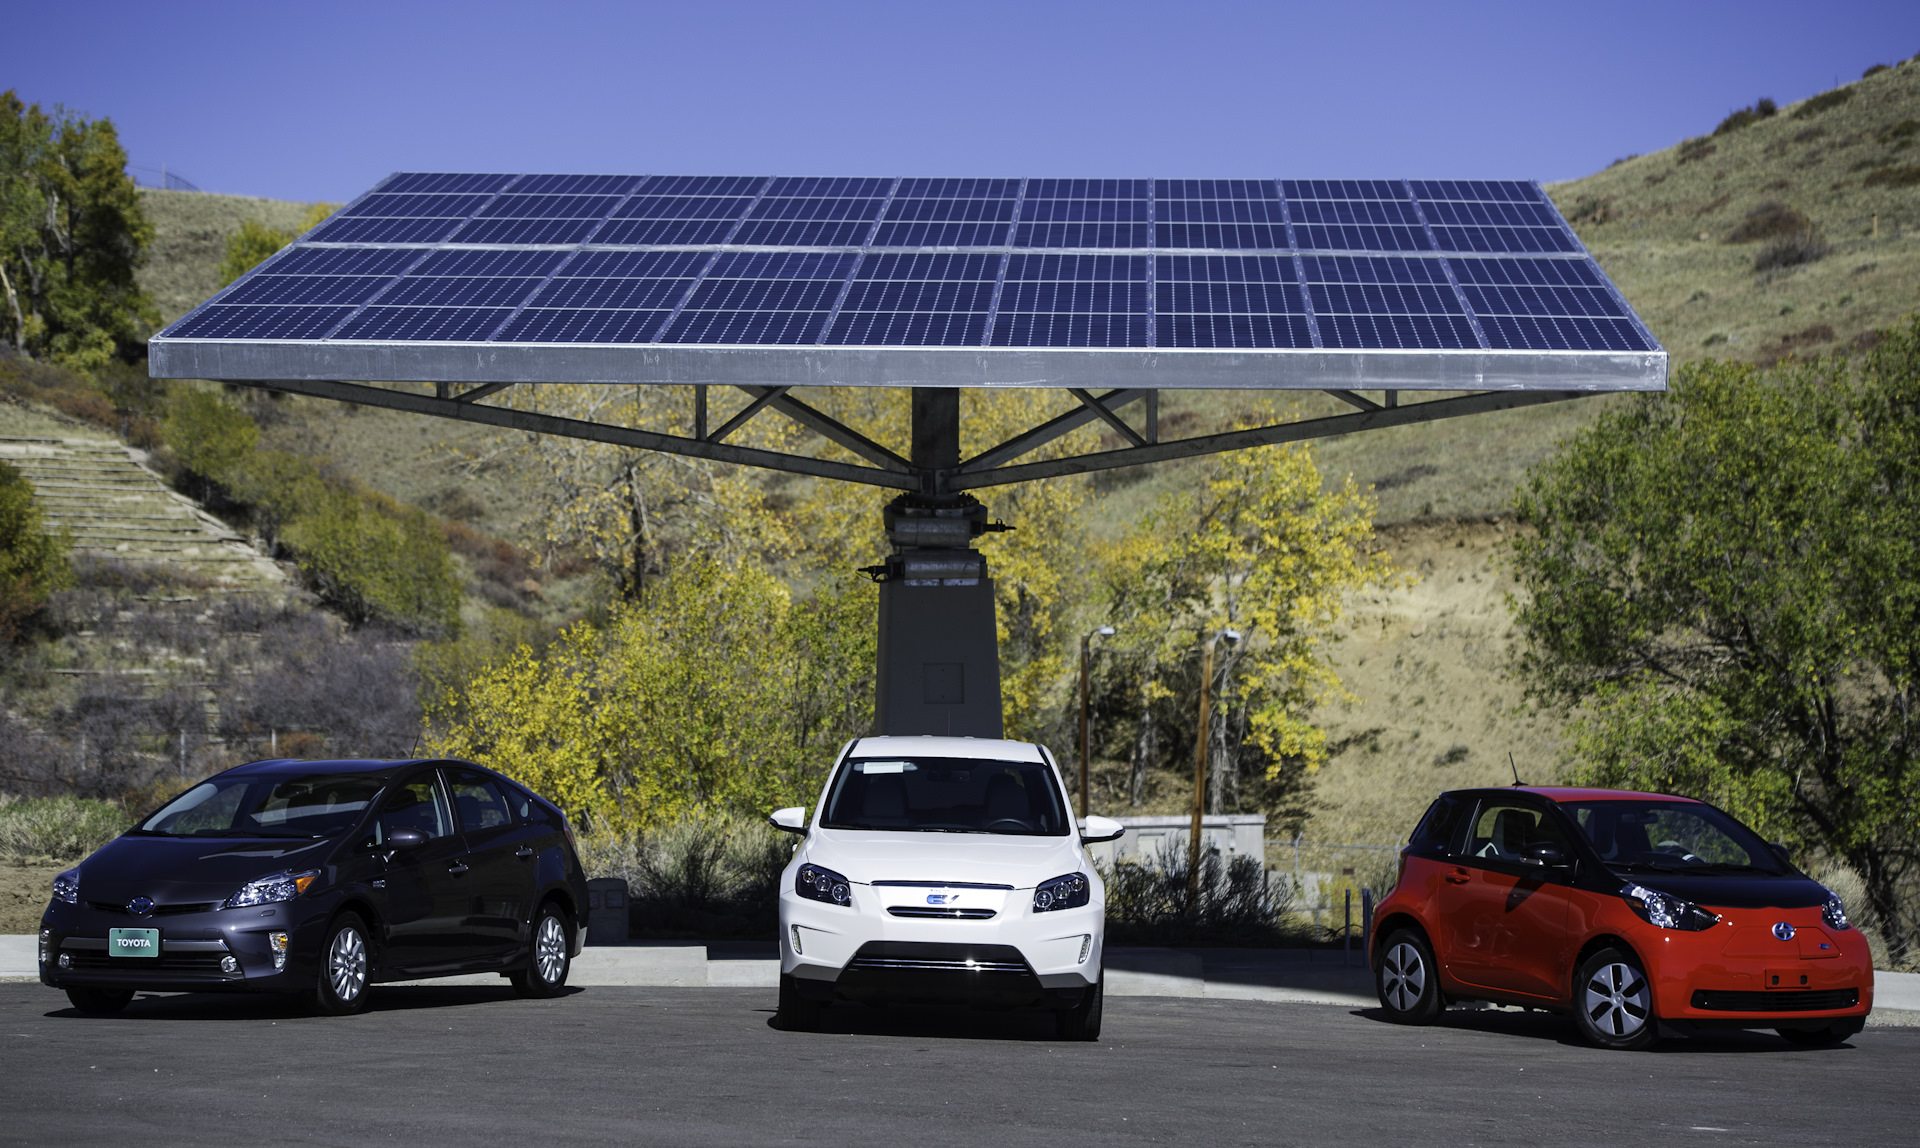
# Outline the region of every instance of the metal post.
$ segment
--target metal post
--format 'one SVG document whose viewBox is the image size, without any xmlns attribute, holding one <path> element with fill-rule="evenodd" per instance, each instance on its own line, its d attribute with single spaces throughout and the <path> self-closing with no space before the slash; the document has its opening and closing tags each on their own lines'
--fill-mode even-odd
<svg viewBox="0 0 1920 1148">
<path fill-rule="evenodd" d="M 1362 904 L 1362 940 L 1363 958 L 1370 967 L 1371 957 L 1371 921 L 1373 914 L 1373 897 L 1370 888 L 1363 888 L 1361 892 Z"/>
<path fill-rule="evenodd" d="M 703 440 L 707 438 L 708 412 L 708 385 L 694 385 L 694 438 Z"/>
<path fill-rule="evenodd" d="M 1343 955 L 1343 962 L 1346 966 L 1351 967 L 1352 888 L 1348 888 L 1344 892 Z"/>
<path fill-rule="evenodd" d="M 1204 809 L 1211 714 L 1211 690 L 1215 640 L 1209 640 L 1204 650 L 1196 753 L 1194 774 L 1195 778 L 1191 820 L 1191 838 L 1189 848 L 1189 896 L 1190 908 L 1197 905 L 1201 848 L 1202 822 Z"/>
<path fill-rule="evenodd" d="M 1089 812 L 1089 762 L 1090 758 L 1089 737 L 1089 647 L 1091 634 L 1083 634 L 1080 641 L 1079 674 L 1080 707 L 1079 722 L 1079 789 L 1078 802 L 1080 818 L 1085 819 Z"/>
</svg>

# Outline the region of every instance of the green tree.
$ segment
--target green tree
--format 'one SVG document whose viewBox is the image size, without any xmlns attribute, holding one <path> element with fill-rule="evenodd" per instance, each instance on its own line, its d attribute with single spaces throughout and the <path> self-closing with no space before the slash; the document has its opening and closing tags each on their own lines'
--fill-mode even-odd
<svg viewBox="0 0 1920 1148">
<path fill-rule="evenodd" d="M 72 577 L 67 558 L 70 543 L 62 533 L 47 531 L 31 485 L 16 467 L 0 461 L 0 643 L 12 642 L 19 634 L 22 624 L 39 611 L 53 591 L 71 584 Z"/>
<path fill-rule="evenodd" d="M 137 189 L 125 172 L 126 157 L 111 119 L 89 120 L 58 108 L 50 115 L 9 91 L 0 95 L 0 238 L 6 245 L 0 256 L 8 307 L 0 316 L 5 332 L 19 349 L 83 370 L 99 371 L 115 358 L 136 358 L 159 314 L 134 277 L 154 234 L 141 209 Z"/>
<path fill-rule="evenodd" d="M 1576 780 L 1697 795 L 1723 804 L 1766 833 L 1818 851 L 1858 872 L 1895 960 L 1912 950 L 1916 925 L 1909 890 L 1920 840 L 1920 766 L 1915 757 L 1915 685 L 1920 676 L 1920 466 L 1920 323 L 1915 321 L 1860 359 L 1837 357 L 1763 372 L 1741 364 L 1706 362 L 1683 368 L 1667 395 L 1643 395 L 1610 410 L 1529 476 L 1516 506 L 1538 533 L 1516 541 L 1516 571 L 1525 593 L 1515 613 L 1528 641 L 1520 664 L 1539 695 L 1578 709 L 1570 771 Z"/>
<path fill-rule="evenodd" d="M 306 232 L 316 227 L 338 209 L 338 205 L 319 203 L 311 206 L 297 228 L 291 232 L 271 227 L 251 219 L 243 221 L 239 230 L 228 239 L 222 261 L 219 266 L 220 286 L 225 287 Z"/>
</svg>

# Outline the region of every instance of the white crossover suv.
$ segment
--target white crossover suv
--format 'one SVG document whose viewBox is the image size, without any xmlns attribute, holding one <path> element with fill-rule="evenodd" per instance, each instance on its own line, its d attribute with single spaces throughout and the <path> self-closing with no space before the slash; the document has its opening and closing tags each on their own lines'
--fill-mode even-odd
<svg viewBox="0 0 1920 1148">
<path fill-rule="evenodd" d="M 783 876 L 780 900 L 780 1023 L 791 1030 L 814 1029 L 822 1006 L 837 999 L 861 1001 L 940 1001 L 1053 1009 L 1061 1038 L 1096 1040 L 1101 1024 L 1104 888 L 1083 843 L 1115 839 L 1124 831 L 1116 820 L 1092 816 L 1077 833 L 1063 782 L 1047 749 L 1025 742 L 923 736 L 863 738 L 848 744 L 828 780 L 809 826 L 804 807 L 774 812 L 773 825 L 805 836 Z"/>
</svg>

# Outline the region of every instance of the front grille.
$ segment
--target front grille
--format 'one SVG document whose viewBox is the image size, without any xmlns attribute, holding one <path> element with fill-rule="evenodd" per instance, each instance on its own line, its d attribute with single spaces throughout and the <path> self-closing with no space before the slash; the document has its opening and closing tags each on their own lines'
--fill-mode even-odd
<svg viewBox="0 0 1920 1148">
<path fill-rule="evenodd" d="M 1011 974 L 1030 974 L 1030 969 L 1019 950 L 1014 946 L 934 942 L 873 941 L 863 945 L 846 967 L 848 971 L 912 971 Z"/>
<path fill-rule="evenodd" d="M 1012 885 L 956 881 L 877 880 L 870 884 L 877 887 L 950 888 L 964 888 L 1007 891 L 1013 889 Z"/>
<path fill-rule="evenodd" d="M 950 959 L 869 956 L 855 958 L 848 964 L 847 969 L 874 969 L 1003 973 L 1021 974 L 1027 972 L 1026 963 L 1017 961 L 967 961 Z"/>
<path fill-rule="evenodd" d="M 204 902 L 161 905 L 154 905 L 147 915 L 152 916 L 164 916 L 213 911 L 220 907 L 221 902 Z M 95 911 L 125 916 L 132 916 L 123 904 L 115 904 L 89 901 L 88 906 Z"/>
<path fill-rule="evenodd" d="M 63 953 L 70 958 L 68 968 L 75 971 L 112 971 L 136 978 L 142 975 L 157 973 L 175 976 L 203 976 L 213 980 L 240 975 L 222 973 L 220 963 L 225 954 L 217 952 L 163 952 L 158 958 L 117 958 L 103 951 L 67 949 Z"/>
<path fill-rule="evenodd" d="M 888 910 L 894 917 L 971 920 L 983 920 L 992 918 L 997 914 L 995 910 L 980 908 L 943 908 L 893 907 Z"/>
<path fill-rule="evenodd" d="M 1745 1012 L 1807 1012 L 1836 1010 L 1856 1007 L 1860 995 L 1857 988 L 1830 990 L 1751 991 L 1697 990 L 1692 997 L 1692 1008 L 1708 1011 Z"/>
</svg>

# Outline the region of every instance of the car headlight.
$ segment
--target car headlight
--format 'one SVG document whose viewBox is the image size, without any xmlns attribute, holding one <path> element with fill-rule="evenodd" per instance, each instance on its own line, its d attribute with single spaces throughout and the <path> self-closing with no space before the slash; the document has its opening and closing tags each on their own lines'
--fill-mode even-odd
<svg viewBox="0 0 1920 1148">
<path fill-rule="evenodd" d="M 795 891 L 801 896 L 825 903 L 850 908 L 850 882 L 843 876 L 831 870 L 810 864 L 803 864 L 796 874 Z"/>
<path fill-rule="evenodd" d="M 1660 928 L 1687 931 L 1701 931 L 1719 922 L 1718 916 L 1682 899 L 1631 883 L 1621 890 L 1621 894 L 1639 916 Z"/>
<path fill-rule="evenodd" d="M 1823 917 L 1827 925 L 1837 931 L 1844 931 L 1850 929 L 1850 923 L 1842 900 L 1839 895 L 1830 889 L 1825 889 L 1829 894 L 1829 898 L 1823 907 Z"/>
<path fill-rule="evenodd" d="M 1090 882 L 1084 873 L 1072 873 L 1053 878 L 1037 886 L 1034 893 L 1033 907 L 1035 912 L 1044 912 L 1086 906 L 1090 899 Z"/>
<path fill-rule="evenodd" d="M 56 901 L 68 904 L 77 904 L 78 894 L 79 871 L 77 868 L 63 872 L 56 876 L 53 882 L 53 897 Z"/>
<path fill-rule="evenodd" d="M 288 901 L 298 896 L 320 876 L 320 869 L 298 872 L 286 871 L 258 879 L 247 884 L 224 903 L 223 908 L 236 908 Z"/>
</svg>

